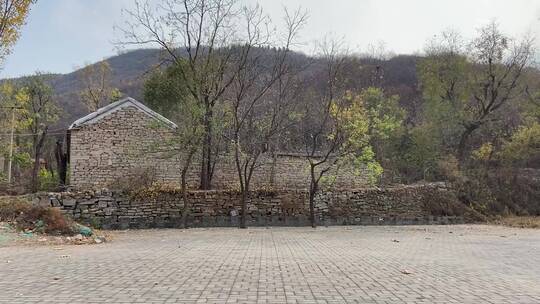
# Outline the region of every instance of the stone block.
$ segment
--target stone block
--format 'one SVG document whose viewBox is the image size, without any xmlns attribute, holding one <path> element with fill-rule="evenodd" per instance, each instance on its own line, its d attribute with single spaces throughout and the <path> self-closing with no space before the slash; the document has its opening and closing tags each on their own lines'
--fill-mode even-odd
<svg viewBox="0 0 540 304">
<path fill-rule="evenodd" d="M 62 206 L 68 208 L 74 208 L 76 206 L 77 202 L 75 199 L 71 198 L 69 199 L 64 199 L 62 202 Z"/>
</svg>

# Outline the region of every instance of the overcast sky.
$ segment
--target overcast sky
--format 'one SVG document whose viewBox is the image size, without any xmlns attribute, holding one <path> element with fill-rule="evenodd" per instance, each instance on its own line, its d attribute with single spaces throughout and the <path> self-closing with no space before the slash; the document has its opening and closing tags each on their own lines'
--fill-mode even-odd
<svg viewBox="0 0 540 304">
<path fill-rule="evenodd" d="M 361 52 L 370 44 L 377 44 L 382 41 L 390 51 L 400 54 L 408 54 L 421 52 L 428 38 L 448 28 L 457 30 L 467 37 L 474 35 L 476 28 L 496 18 L 504 32 L 513 36 L 518 36 L 529 32 L 540 42 L 540 0 L 243 0 L 249 3 L 260 3 L 273 19 L 281 19 L 283 6 L 293 9 L 301 7 L 309 12 L 310 20 L 302 34 L 304 45 L 300 47 L 302 51 L 309 52 L 313 49 L 313 42 L 324 37 L 326 33 L 344 38 L 353 50 Z M 121 24 L 123 19 L 121 9 L 133 7 L 133 0 L 39 0 L 33 7 L 21 38 L 0 73 L 0 78 L 20 76 L 39 71 L 62 73 L 70 72 L 86 63 L 97 61 L 116 54 L 117 51 L 112 43 L 117 37 L 113 29 L 115 24 Z"/>
</svg>

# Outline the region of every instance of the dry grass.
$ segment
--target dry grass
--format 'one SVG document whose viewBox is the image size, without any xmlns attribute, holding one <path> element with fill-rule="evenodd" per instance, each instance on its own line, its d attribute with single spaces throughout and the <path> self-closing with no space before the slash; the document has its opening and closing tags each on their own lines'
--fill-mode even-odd
<svg viewBox="0 0 540 304">
<path fill-rule="evenodd" d="M 23 199 L 3 197 L 0 201 L 0 220 L 12 224 L 19 229 L 25 231 L 41 232 L 49 234 L 60 235 L 71 235 L 74 233 L 73 228 L 73 222 L 62 214 L 61 211 L 55 208 L 35 206 Z"/>
<path fill-rule="evenodd" d="M 494 221 L 495 224 L 507 226 L 511 227 L 524 228 L 534 228 L 539 229 L 540 227 L 540 216 L 506 216 L 508 217 L 503 217 L 499 218 Z"/>
</svg>

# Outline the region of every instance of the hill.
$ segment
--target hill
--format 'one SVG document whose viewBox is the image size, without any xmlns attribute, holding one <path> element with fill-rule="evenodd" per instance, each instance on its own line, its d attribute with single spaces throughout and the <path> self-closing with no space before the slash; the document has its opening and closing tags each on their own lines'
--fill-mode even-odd
<svg viewBox="0 0 540 304">
<path fill-rule="evenodd" d="M 348 81 L 352 89 L 360 89 L 372 85 L 382 86 L 390 94 L 398 94 L 401 98 L 401 103 L 414 117 L 419 101 L 419 94 L 417 89 L 416 64 L 420 57 L 407 55 L 400 55 L 387 60 L 353 57 L 348 58 L 347 73 Z M 161 52 L 157 49 L 139 49 L 120 54 L 106 59 L 112 70 L 111 85 L 119 89 L 123 94 L 142 101 L 142 90 L 145 78 L 149 73 L 159 65 Z M 59 103 L 64 112 L 57 127 L 64 128 L 78 118 L 89 112 L 79 99 L 79 93 L 83 86 L 81 78 L 81 69 L 67 74 L 51 74 L 51 84 L 57 95 Z M 321 66 L 320 59 L 311 57 L 300 53 L 295 53 L 292 60 L 312 61 L 306 74 L 315 75 Z"/>
</svg>

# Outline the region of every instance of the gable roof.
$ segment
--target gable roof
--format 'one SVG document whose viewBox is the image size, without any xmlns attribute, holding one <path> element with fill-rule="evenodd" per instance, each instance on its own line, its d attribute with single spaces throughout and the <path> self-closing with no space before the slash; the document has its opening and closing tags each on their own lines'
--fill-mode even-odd
<svg viewBox="0 0 540 304">
<path fill-rule="evenodd" d="M 69 126 L 69 130 L 76 129 L 82 126 L 92 124 L 113 113 L 121 109 L 128 107 L 134 107 L 148 116 L 152 118 L 162 122 L 166 125 L 172 129 L 176 129 L 177 125 L 171 121 L 147 107 L 145 105 L 130 97 L 127 97 L 101 108 L 96 111 L 85 116 L 79 119 L 74 122 Z"/>
</svg>

